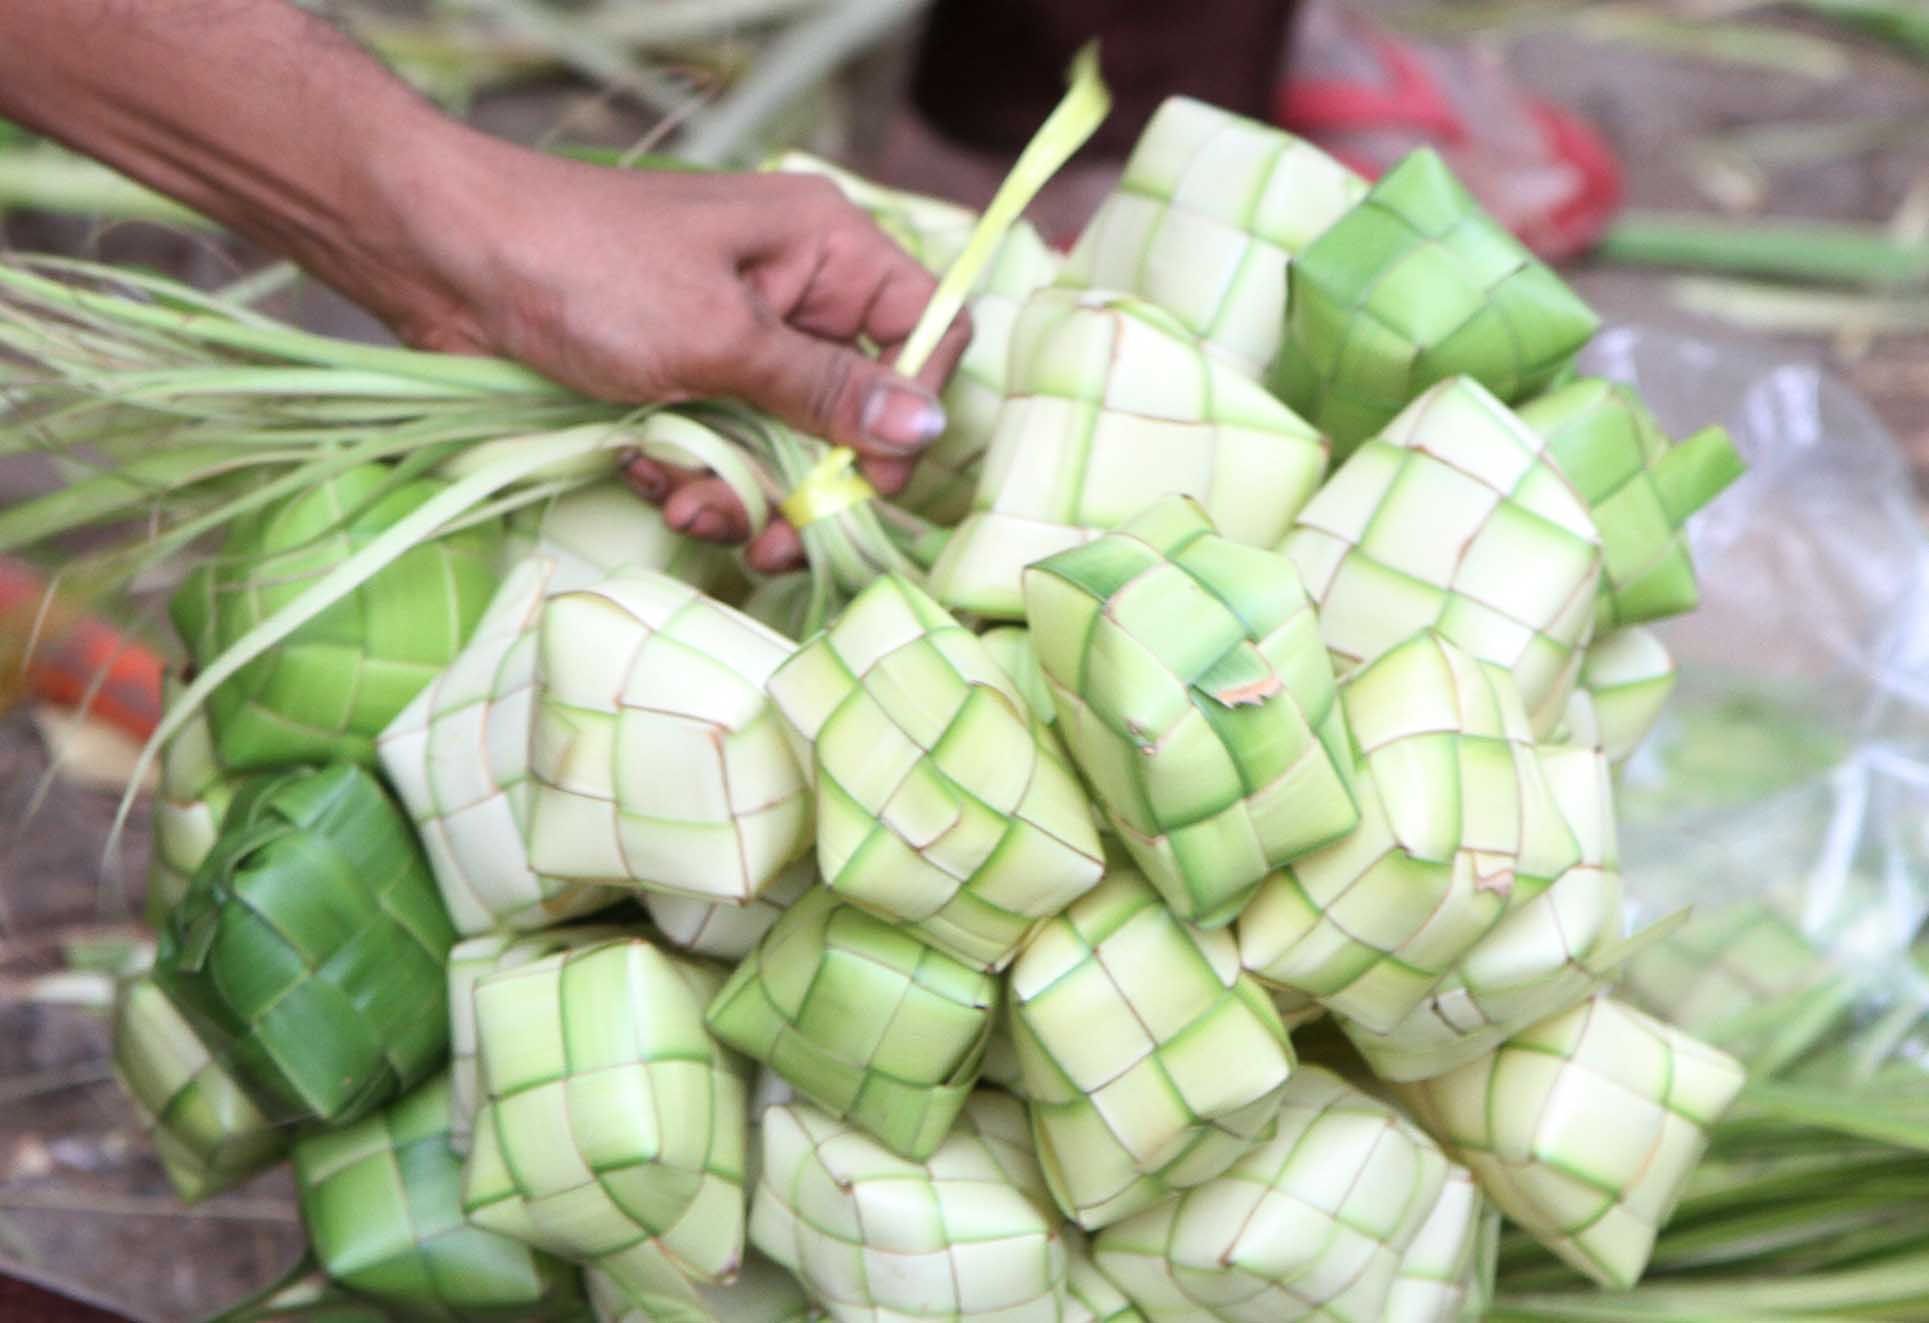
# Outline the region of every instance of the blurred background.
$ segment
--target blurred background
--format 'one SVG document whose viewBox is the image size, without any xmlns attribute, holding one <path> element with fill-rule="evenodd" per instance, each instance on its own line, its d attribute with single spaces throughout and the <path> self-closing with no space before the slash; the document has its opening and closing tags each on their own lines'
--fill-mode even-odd
<svg viewBox="0 0 1929 1323">
<path fill-rule="evenodd" d="M 1929 492 L 1929 7 L 1916 0 L 1397 0 L 1132 3 L 1127 0 L 446 0 L 428 5 L 347 0 L 315 5 L 449 110 L 507 138 L 620 166 L 665 153 L 712 165 L 751 165 L 784 148 L 809 149 L 894 184 L 981 204 L 1052 99 L 1069 50 L 1097 30 L 1120 105 L 1117 121 L 1038 203 L 1037 218 L 1054 241 L 1068 241 L 1107 188 L 1146 113 L 1165 95 L 1183 91 L 1279 122 L 1370 172 L 1420 144 L 1439 147 L 1488 207 L 1552 259 L 1607 319 L 1753 355 L 1818 363 L 1864 399 L 1895 440 L 1919 498 Z M 279 1275 L 302 1243 L 282 1170 L 188 1210 L 175 1201 L 108 1075 L 99 976 L 134 939 L 147 846 L 139 809 L 118 861 L 98 857 L 142 715 L 83 723 L 70 716 L 75 676 L 97 674 L 106 658 L 134 708 L 151 677 L 116 641 L 124 623 L 44 616 L 38 581 L 22 567 L 0 564 L 0 1270 L 56 1282 L 141 1320 L 194 1319 Z M 0 238 L 13 249 L 69 253 L 160 270 L 211 287 L 266 281 L 268 309 L 331 333 L 378 338 L 374 321 L 317 286 L 282 279 L 271 258 L 89 163 L 0 125 Z M 47 479 L 0 460 L 0 504 Z M 62 640 L 52 663 L 17 664 L 30 632 Z M 1692 403 L 1694 387 L 1677 375 L 1663 392 Z"/>
</svg>

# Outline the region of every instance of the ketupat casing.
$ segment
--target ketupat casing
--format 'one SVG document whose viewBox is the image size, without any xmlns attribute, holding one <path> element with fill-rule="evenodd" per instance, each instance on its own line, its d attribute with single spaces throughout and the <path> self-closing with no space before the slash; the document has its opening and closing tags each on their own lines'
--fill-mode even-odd
<svg viewBox="0 0 1929 1323">
<path fill-rule="evenodd" d="M 771 1107 L 762 1115 L 762 1170 L 752 1198 L 750 1237 L 757 1248 L 797 1276 L 837 1323 L 890 1323 L 918 1319 L 955 1323 L 993 1317 L 1004 1323 L 1060 1323 L 1067 1311 L 1067 1253 L 1064 1226 L 1045 1192 L 1030 1146 L 1021 1103 L 986 1089 L 973 1094 L 950 1137 L 923 1163 L 897 1157 L 863 1132 L 800 1101 Z"/>
<path fill-rule="evenodd" d="M 114 1075 L 133 1103 L 175 1192 L 186 1203 L 195 1203 L 280 1161 L 293 1135 L 290 1127 L 278 1126 L 264 1115 L 233 1075 L 218 1062 L 150 976 L 145 974 L 123 982 L 116 992 L 111 1031 Z"/>
<path fill-rule="evenodd" d="M 1546 442 L 1476 381 L 1462 377 L 1440 383 L 1412 402 L 1381 433 L 1359 446 L 1301 512 L 1280 547 L 1294 562 L 1318 610 L 1322 633 L 1342 674 L 1369 662 L 1423 628 L 1432 628 L 1476 656 L 1510 670 L 1540 735 L 1555 728 L 1574 684 L 1592 628 L 1601 561 L 1599 536 L 1580 497 L 1548 452 Z"/>
<path fill-rule="evenodd" d="M 546 876 L 531 868 L 526 841 L 531 792 L 530 750 L 536 698 L 539 631 L 547 595 L 553 590 L 559 562 L 539 554 L 513 567 L 461 653 L 428 683 L 378 737 L 376 746 L 383 770 L 413 820 L 450 917 L 459 932 L 470 937 L 500 927 L 516 930 L 540 928 L 615 904 L 623 891 Z"/>
<path fill-rule="evenodd" d="M 559 952 L 479 979 L 474 995 L 483 1092 L 463 1181 L 463 1210 L 474 1223 L 604 1271 L 621 1281 L 655 1281 L 666 1255 L 692 1280 L 725 1281 L 739 1264 L 743 1245 L 748 1069 L 705 1030 L 701 1013 L 721 983 L 721 972 L 701 962 L 663 953 L 639 938 Z"/>
<path fill-rule="evenodd" d="M 1612 1289 L 1627 1289 L 1642 1276 L 1659 1227 L 1665 1223 L 1706 1146 L 1708 1133 L 1746 1082 L 1742 1067 L 1733 1058 L 1608 996 L 1597 997 L 1521 1032 L 1489 1055 L 1440 1077 L 1402 1087 L 1401 1094 L 1424 1125 L 1471 1171 L 1498 1208 L 1576 1270 Z"/>
<path fill-rule="evenodd" d="M 1261 386 L 1215 358 L 1170 314 L 1142 301 L 1103 291 L 1043 289 L 1027 300 L 1013 332 L 1009 382 L 972 507 L 931 568 L 930 591 L 946 607 L 1004 620 L 1022 616 L 1021 574 L 1025 566 L 1123 524 L 1153 502 L 1175 493 L 1196 498 L 1223 536 L 1252 545 L 1275 546 L 1326 473 L 1327 444 L 1320 435 Z"/>
<path fill-rule="evenodd" d="M 1603 631 L 1683 613 L 1696 607 L 1699 597 L 1691 555 L 1683 530 L 1686 521 L 1741 475 L 1743 466 L 1725 431 L 1715 427 L 1673 443 L 1631 386 L 1584 377 L 1520 405 L 1519 418 L 1546 437 L 1550 454 L 1582 496 L 1600 533 L 1604 558 L 1596 627 Z"/>
<path fill-rule="evenodd" d="M 1353 832 L 1270 875 L 1237 922 L 1243 964 L 1267 981 L 1304 993 L 1374 1033 L 1387 1033 L 1425 999 L 1450 969 L 1511 910 L 1527 903 L 1581 859 L 1578 843 L 1547 783 L 1524 708 L 1508 673 L 1429 631 L 1414 636 L 1341 682 L 1341 701 L 1361 760 L 1353 782 L 1362 818 Z"/>
<path fill-rule="evenodd" d="M 1367 181 L 1317 148 L 1275 128 L 1184 96 L 1161 102 L 1124 165 L 1119 182 L 1081 233 L 1058 280 L 1063 285 L 1114 290 L 1140 297 L 1169 311 L 1203 341 L 1208 352 L 1250 377 L 1261 378 L 1272 365 L 1284 332 L 1290 262 L 1368 193 Z"/>
<path fill-rule="evenodd" d="M 157 950 L 153 977 L 199 1034 L 277 1120 L 315 1119 L 339 1126 L 367 1114 L 434 1072 L 446 1053 L 448 1026 L 442 966 L 455 937 L 405 815 L 368 772 L 349 763 L 256 777 L 237 793 L 218 842 L 169 918 Z"/>
<path fill-rule="evenodd" d="M 1351 786 L 1353 753 L 1316 617 L 1288 559 L 1219 537 L 1199 507 L 1182 497 L 1156 504 L 1114 533 L 1026 568 L 1024 582 L 1031 642 L 1059 717 L 1057 728 L 1122 843 L 1180 918 L 1209 927 L 1231 922 L 1270 870 L 1332 841 L 1358 822 Z"/>
<path fill-rule="evenodd" d="M 159 777 L 153 799 L 153 851 L 146 887 L 144 915 L 149 927 L 160 928 L 219 837 L 222 821 L 242 776 L 224 770 L 215 754 L 212 732 L 204 709 L 196 709 L 161 750 Z M 170 674 L 163 682 L 163 704 L 169 706 L 178 698 L 183 683 Z"/>
<path fill-rule="evenodd" d="M 1391 1107 L 1361 1092 L 1320 1067 L 1306 1066 L 1296 1073 L 1276 1106 L 1276 1124 L 1263 1141 L 1247 1148 L 1230 1167 L 1212 1179 L 1095 1235 L 1092 1249 L 1099 1268 L 1152 1320 L 1185 1318 L 1227 1323 L 1290 1323 L 1294 1320 L 1344 1320 L 1381 1323 L 1408 1251 L 1427 1229 L 1449 1183 L 1451 1165 L 1435 1143 Z"/>
<path fill-rule="evenodd" d="M 436 1077 L 353 1126 L 309 1135 L 294 1146 L 292 1161 L 303 1222 L 321 1267 L 337 1282 L 416 1318 L 477 1320 L 557 1318 L 581 1301 L 579 1277 L 572 1267 L 517 1240 L 480 1228 L 465 1219 L 461 1203 L 461 1159 L 449 1149 L 450 1092 L 446 1077 Z"/>
<path fill-rule="evenodd" d="M 1657 635 L 1642 626 L 1622 626 L 1591 641 L 1584 654 L 1574 691 L 1569 695 L 1557 736 L 1562 740 L 1597 748 L 1614 764 L 1628 759 L 1657 725 L 1678 679 L 1673 659 Z"/>
<path fill-rule="evenodd" d="M 1502 400 L 1519 401 L 1556 385 L 1598 327 L 1598 318 L 1552 271 L 1479 207 L 1435 152 L 1423 148 L 1408 155 L 1379 179 L 1361 202 L 1331 223 L 1291 264 L 1285 336 L 1270 379 L 1280 398 L 1332 439 L 1336 457 L 1344 457 L 1434 383 L 1462 374 L 1475 378 Z"/>
<path fill-rule="evenodd" d="M 495 588 L 500 525 L 492 521 L 419 544 L 245 666 L 209 694 L 207 711 L 220 761 L 237 772 L 340 759 L 372 765 L 375 737 L 465 643 Z M 397 522 L 446 488 L 444 482 L 424 477 L 404 479 L 385 466 L 368 463 L 234 521 L 217 560 L 195 570 L 170 602 L 170 614 L 196 665 L 202 666 Z"/>
<path fill-rule="evenodd" d="M 474 1120 L 482 1095 L 474 990 L 479 980 L 499 970 L 514 968 L 556 953 L 634 935 L 609 923 L 561 927 L 523 934 L 501 930 L 465 939 L 450 950 L 446 968 L 450 1029 L 450 1094 L 449 1147 L 464 1156 L 470 1151 Z"/>
<path fill-rule="evenodd" d="M 1116 866 L 1101 885 L 1042 927 L 1010 969 L 1007 987 L 1007 1014 L 1039 1163 L 1060 1210 L 1087 1230 L 1119 1220 L 1224 1170 L 1267 1129 L 1297 1059 L 1271 1001 L 1259 983 L 1241 970 L 1231 932 L 1199 929 L 1176 918 L 1149 883 L 1127 867 Z"/>
<path fill-rule="evenodd" d="M 1035 721 L 1014 684 L 979 641 L 909 580 L 885 575 L 860 594 L 831 627 L 808 641 L 771 676 L 766 688 L 809 762 L 816 799 L 819 876 L 841 898 L 908 925 L 921 939 L 978 968 L 1001 969 L 1035 925 L 1097 882 L 1104 863 L 1087 801 L 1050 729 Z"/>
<path fill-rule="evenodd" d="M 666 890 L 708 901 L 745 902 L 762 891 L 811 844 L 815 825 L 805 772 L 798 764 L 763 686 L 796 646 L 768 628 L 660 572 L 624 571 L 589 589 L 550 598 L 541 620 L 537 712 L 530 756 L 534 783 L 528 833 L 530 865 L 541 873 L 593 883 Z"/>
<path fill-rule="evenodd" d="M 1612 782 L 1606 758 L 1594 749 L 1542 745 L 1536 752 L 1550 791 L 1579 848 L 1579 859 L 1543 890 L 1514 906 L 1460 958 L 1422 1002 L 1386 1032 L 1374 1032 L 1342 1015 L 1336 1020 L 1377 1076 L 1388 1081 L 1406 1081 L 1441 1074 L 1486 1054 L 1523 1028 L 1579 1003 L 1611 980 L 1625 961 L 1650 942 L 1666 936 L 1664 925 L 1627 940 L 1614 825 Z"/>
<path fill-rule="evenodd" d="M 1000 999 L 1000 981 L 860 909 L 840 902 L 827 889 L 815 888 L 793 904 L 711 1001 L 705 1022 L 720 1041 L 769 1067 L 806 1098 L 835 1117 L 849 1119 L 902 1157 L 923 1161 L 942 1143 L 977 1080 Z"/>
</svg>

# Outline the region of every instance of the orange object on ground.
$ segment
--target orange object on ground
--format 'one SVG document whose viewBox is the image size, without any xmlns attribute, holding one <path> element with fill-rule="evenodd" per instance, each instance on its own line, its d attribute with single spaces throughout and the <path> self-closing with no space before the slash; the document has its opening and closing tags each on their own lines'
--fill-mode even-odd
<svg viewBox="0 0 1929 1323">
<path fill-rule="evenodd" d="M 47 583 L 34 569 L 18 561 L 0 557 L 0 692 L 19 691 L 43 701 L 84 710 L 141 740 L 148 739 L 161 718 L 163 664 L 155 654 L 102 619 L 47 600 Z"/>
</svg>

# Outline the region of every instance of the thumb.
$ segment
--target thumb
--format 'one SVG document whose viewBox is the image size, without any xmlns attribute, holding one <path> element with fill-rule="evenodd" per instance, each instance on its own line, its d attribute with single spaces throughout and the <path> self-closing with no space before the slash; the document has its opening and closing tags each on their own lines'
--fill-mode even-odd
<svg viewBox="0 0 1929 1323">
<path fill-rule="evenodd" d="M 936 396 L 925 386 L 848 347 L 779 325 L 766 328 L 746 360 L 745 398 L 806 432 L 873 457 L 899 459 L 915 456 L 928 447 L 946 429 L 945 411 Z"/>
</svg>

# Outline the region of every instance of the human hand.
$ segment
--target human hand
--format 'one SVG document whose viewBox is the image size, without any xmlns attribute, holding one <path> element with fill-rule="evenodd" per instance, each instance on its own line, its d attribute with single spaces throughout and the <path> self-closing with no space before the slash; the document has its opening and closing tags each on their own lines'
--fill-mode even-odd
<svg viewBox="0 0 1929 1323">
<path fill-rule="evenodd" d="M 379 316 L 415 347 L 512 357 L 598 398 L 640 403 L 735 395 L 864 456 L 861 469 L 881 491 L 896 492 L 943 423 L 935 392 L 961 355 L 969 330 L 955 325 L 914 383 L 856 350 L 859 338 L 887 353 L 909 333 L 934 288 L 933 280 L 826 181 L 802 176 L 687 174 L 614 170 L 554 158 L 489 137 L 437 111 L 330 25 L 282 0 L 73 1 L 54 6 L 0 5 L 0 112 L 89 153 L 297 263 Z M 750 529 L 740 503 L 720 481 L 645 463 L 631 466 L 632 482 L 663 503 L 671 526 L 713 541 L 742 539 Z M 750 549 L 754 567 L 779 569 L 802 554 L 795 531 L 773 525 Z"/>
<path fill-rule="evenodd" d="M 458 206 L 475 223 L 423 236 L 434 280 L 409 284 L 381 313 L 404 339 L 420 348 L 510 356 L 595 397 L 619 401 L 671 402 L 730 395 L 765 409 L 801 430 L 856 450 L 863 474 L 885 495 L 903 488 L 920 453 L 945 427 L 936 393 L 961 356 L 970 332 L 962 316 L 915 378 L 901 377 L 887 362 L 913 328 L 935 288 L 935 280 L 825 180 L 800 175 L 628 172 L 546 157 L 485 140 L 490 172 Z M 750 532 L 748 515 L 730 487 L 713 476 L 639 458 L 625 472 L 638 493 L 661 503 L 670 526 L 705 541 L 743 541 Z M 801 540 L 789 525 L 775 519 L 747 548 L 752 568 L 774 572 L 801 562 Z M 860 338 L 883 352 L 877 360 L 858 349 Z"/>
</svg>

